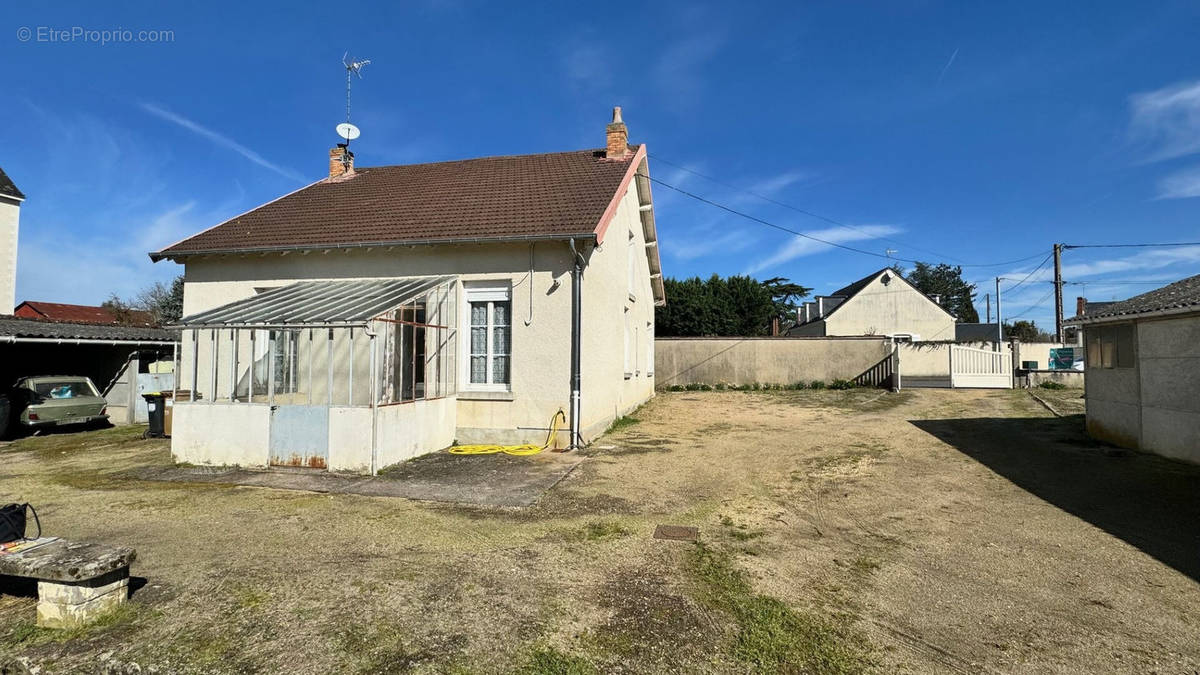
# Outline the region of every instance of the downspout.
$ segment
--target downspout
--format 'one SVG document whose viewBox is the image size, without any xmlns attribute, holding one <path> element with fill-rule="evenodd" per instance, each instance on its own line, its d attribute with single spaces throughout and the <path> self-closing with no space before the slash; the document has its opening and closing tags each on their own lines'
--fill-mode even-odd
<svg viewBox="0 0 1200 675">
<path fill-rule="evenodd" d="M 373 326 L 368 323 L 363 332 L 369 337 L 370 350 L 369 363 L 370 372 L 371 420 L 370 465 L 370 472 L 372 476 L 377 475 L 377 423 L 379 392 L 378 361 L 377 351 L 378 347 L 377 335 L 374 331 Z"/>
<path fill-rule="evenodd" d="M 581 378 L 582 304 L 582 282 L 584 261 L 576 246 L 575 239 L 571 238 L 569 244 L 573 256 L 572 279 L 572 324 L 571 361 L 570 442 L 568 449 L 579 449 L 583 447 L 581 436 Z"/>
</svg>

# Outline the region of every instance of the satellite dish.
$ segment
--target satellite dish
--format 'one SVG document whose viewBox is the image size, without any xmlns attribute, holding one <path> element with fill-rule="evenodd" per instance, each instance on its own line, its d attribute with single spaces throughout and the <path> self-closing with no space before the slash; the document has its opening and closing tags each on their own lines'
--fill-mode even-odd
<svg viewBox="0 0 1200 675">
<path fill-rule="evenodd" d="M 356 139 L 360 136 L 360 130 L 355 125 L 348 123 L 341 123 L 336 126 L 336 131 L 339 136 L 344 138 L 348 141 Z"/>
</svg>

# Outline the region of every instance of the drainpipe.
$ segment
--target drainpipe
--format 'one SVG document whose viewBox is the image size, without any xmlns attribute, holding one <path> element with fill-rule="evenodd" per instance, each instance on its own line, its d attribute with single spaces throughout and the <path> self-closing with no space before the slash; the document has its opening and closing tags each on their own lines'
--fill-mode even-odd
<svg viewBox="0 0 1200 675">
<path fill-rule="evenodd" d="M 569 449 L 582 449 L 581 432 L 581 384 L 582 298 L 582 281 L 584 260 L 576 247 L 575 239 L 571 238 L 569 244 L 573 256 L 572 279 L 572 331 L 571 354 L 571 399 L 570 440 Z"/>
<path fill-rule="evenodd" d="M 378 346 L 377 335 L 369 323 L 363 332 L 369 337 L 370 350 L 369 363 L 370 372 L 371 420 L 370 471 L 372 476 L 377 475 L 377 422 L 379 391 L 378 362 L 377 350 Z"/>
</svg>

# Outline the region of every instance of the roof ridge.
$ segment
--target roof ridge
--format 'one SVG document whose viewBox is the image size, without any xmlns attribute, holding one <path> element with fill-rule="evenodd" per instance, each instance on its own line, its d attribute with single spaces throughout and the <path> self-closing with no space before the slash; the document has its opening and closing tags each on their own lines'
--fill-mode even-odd
<svg viewBox="0 0 1200 675">
<path fill-rule="evenodd" d="M 507 160 L 560 155 L 593 154 L 605 152 L 605 148 L 586 148 L 575 150 L 546 152 L 540 153 L 527 153 L 504 155 L 491 155 L 476 157 L 405 164 L 393 164 L 364 167 L 356 167 L 355 172 L 377 169 L 420 167 L 425 167 L 476 161 L 493 160 Z M 637 148 L 638 144 L 631 144 L 630 148 Z M 600 159 L 608 159 L 605 157 L 596 157 Z M 630 154 L 630 158 L 634 155 Z"/>
</svg>

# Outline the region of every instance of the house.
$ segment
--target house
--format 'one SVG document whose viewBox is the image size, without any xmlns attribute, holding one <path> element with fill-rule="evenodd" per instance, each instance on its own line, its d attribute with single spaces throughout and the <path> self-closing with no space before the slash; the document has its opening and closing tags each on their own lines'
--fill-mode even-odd
<svg viewBox="0 0 1200 675">
<path fill-rule="evenodd" d="M 26 197 L 0 168 L 0 315 L 12 315 L 15 302 L 19 216 L 20 206 Z"/>
<path fill-rule="evenodd" d="M 1076 301 L 1076 317 L 1083 317 L 1096 314 L 1110 306 L 1116 303 L 1116 301 L 1092 302 L 1081 296 L 1077 296 Z M 1082 345 L 1081 338 L 1081 332 L 1077 326 L 1068 326 L 1064 328 L 1064 342 L 1068 344 Z"/>
<path fill-rule="evenodd" d="M 169 259 L 185 266 L 181 388 L 199 393 L 199 400 L 175 404 L 172 450 L 178 461 L 213 464 L 288 465 L 366 472 L 453 444 L 543 442 L 559 410 L 567 417 L 563 431 L 551 441 L 560 447 L 582 445 L 654 394 L 654 306 L 665 303 L 645 145 L 631 145 L 618 107 L 605 130 L 605 148 L 409 165 L 357 168 L 345 143 L 329 152 L 329 176 L 152 254 L 153 261 Z"/>
<path fill-rule="evenodd" d="M 1116 302 L 1068 320 L 1069 324 L 1082 330 L 1086 353 L 1086 417 L 1088 433 L 1098 439 L 1125 447 L 1139 449 L 1193 462 L 1200 462 L 1200 345 L 1200 274 L 1120 302 Z"/>
<path fill-rule="evenodd" d="M 12 312 L 15 317 L 52 321 L 93 324 L 152 326 L 154 322 L 149 312 L 130 310 L 127 317 L 123 320 L 106 307 L 43 302 L 26 300 L 19 304 Z"/>
<path fill-rule="evenodd" d="M 883 268 L 827 296 L 816 296 L 813 301 L 807 302 L 798 310 L 797 325 L 787 333 L 792 336 L 854 336 L 871 335 L 907 337 L 914 341 L 927 340 L 955 340 L 955 318 L 933 298 L 925 295 L 901 275 L 891 268 Z"/>
</svg>

